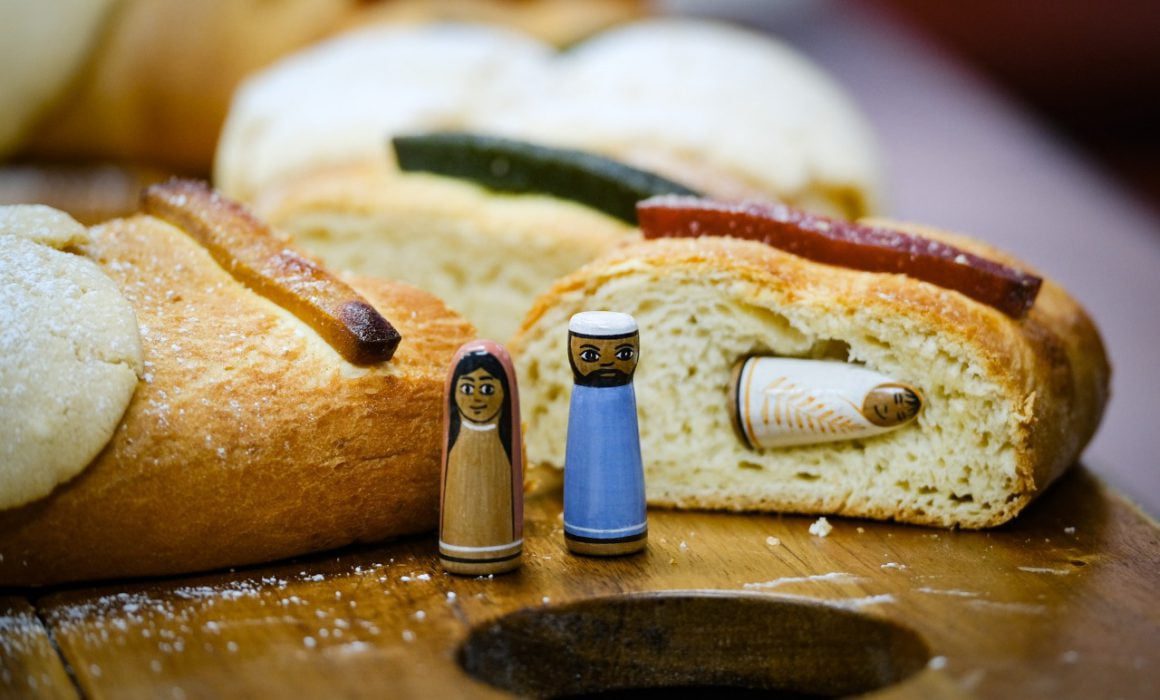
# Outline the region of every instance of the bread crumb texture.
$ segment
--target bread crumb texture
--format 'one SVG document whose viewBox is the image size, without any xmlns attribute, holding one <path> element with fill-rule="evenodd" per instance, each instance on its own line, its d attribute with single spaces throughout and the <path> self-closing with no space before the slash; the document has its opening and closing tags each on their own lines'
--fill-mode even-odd
<svg viewBox="0 0 1160 700">
<path fill-rule="evenodd" d="M 91 259 L 59 249 L 88 241 L 86 229 L 63 213 L 43 206 L 0 207 L 0 421 L 5 435 L 0 444 L 0 509 L 12 508 L 42 497 L 83 470 L 109 441 L 135 390 L 142 367 L 142 352 L 134 310 L 113 283 Z"/>
<path fill-rule="evenodd" d="M 562 280 L 536 304 L 512 345 L 519 369 L 529 462 L 562 467 L 571 382 L 564 328 L 572 314 L 582 310 L 615 310 L 633 314 L 641 327 L 641 357 L 635 381 L 649 504 L 675 507 L 837 514 L 946 526 L 985 527 L 1006 521 L 1075 459 L 1094 430 L 1106 398 L 1108 370 L 1098 335 L 1078 306 L 1049 281 L 1030 317 L 1018 323 L 961 295 L 899 275 L 864 273 L 810 262 L 757 243 L 707 238 L 645 242 L 601 259 Z M 752 353 L 858 363 L 921 389 L 928 402 L 916 421 L 896 431 L 871 438 L 766 450 L 750 450 L 733 432 L 728 405 L 732 366 Z"/>
</svg>

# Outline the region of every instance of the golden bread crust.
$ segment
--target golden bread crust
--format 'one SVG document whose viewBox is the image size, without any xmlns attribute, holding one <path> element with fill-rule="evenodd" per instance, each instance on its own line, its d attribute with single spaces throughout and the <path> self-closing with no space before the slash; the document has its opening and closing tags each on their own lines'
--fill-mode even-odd
<svg viewBox="0 0 1160 700">
<path fill-rule="evenodd" d="M 391 362 L 365 367 L 352 366 L 296 317 L 236 282 L 189 235 L 155 218 L 139 216 L 101 225 L 86 252 L 102 266 L 132 304 L 140 323 L 146 375 L 109 445 L 80 476 L 39 502 L 0 514 L 0 585 L 31 585 L 104 578 L 171 574 L 265 561 L 341 545 L 423 531 L 434 527 L 437 510 L 443 381 L 448 360 L 474 330 L 434 297 L 406 285 L 362 279 L 351 280 L 352 286 L 397 323 L 405 338 Z"/>
<path fill-rule="evenodd" d="M 977 340 L 998 368 L 1010 364 L 1019 370 L 1010 374 L 1008 387 L 1013 394 L 1024 397 L 1023 442 L 1019 455 L 1020 495 L 1010 511 L 1010 518 L 1075 462 L 1096 431 L 1110 395 L 1111 366 L 1097 328 L 1085 309 L 1059 285 L 1046 278 L 1029 316 L 1019 322 L 1009 318 L 991 335 L 979 335 Z M 985 257 L 1022 269 L 1031 269 L 1025 263 L 999 249 L 968 237 L 931 227 L 882 219 L 874 222 L 910 233 L 939 239 Z M 1020 363 L 1009 363 L 1015 352 L 1020 356 Z M 977 303 L 958 295 L 963 303 Z"/>
<path fill-rule="evenodd" d="M 849 515 L 941 526 L 990 527 L 1009 520 L 1075 461 L 1097 427 L 1107 399 L 1110 369 L 1098 332 L 1082 308 L 1060 287 L 1047 279 L 1028 317 L 1017 321 L 964 295 L 901 275 L 869 273 L 816 263 L 762 244 L 734 239 L 708 238 L 650 240 L 615 252 L 563 279 L 537 301 L 510 347 L 517 359 L 535 338 L 537 323 L 561 304 L 571 304 L 621 277 L 634 274 L 686 272 L 685 278 L 729 280 L 729 288 L 747 296 L 739 300 L 759 308 L 795 309 L 802 314 L 852 317 L 857 312 L 876 318 L 901 319 L 912 328 L 934 333 L 940 342 L 968 347 L 983 373 L 1001 388 L 994 404 L 1016 406 L 1012 444 L 1015 454 L 1015 476 L 1006 484 L 1007 500 L 976 520 L 949 521 L 941 514 L 904 504 L 887 509 L 857 495 L 778 503 L 759 495 L 692 494 L 675 499 L 649 498 L 652 505 L 740 510 L 772 510 Z M 945 240 L 974 253 L 1026 268 L 1019 262 L 978 241 L 921 227 L 896 225 L 909 231 Z"/>
</svg>

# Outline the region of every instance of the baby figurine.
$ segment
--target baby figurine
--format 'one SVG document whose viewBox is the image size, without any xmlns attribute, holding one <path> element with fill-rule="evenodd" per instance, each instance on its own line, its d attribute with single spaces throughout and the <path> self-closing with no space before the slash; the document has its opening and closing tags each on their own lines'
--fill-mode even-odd
<svg viewBox="0 0 1160 700">
<path fill-rule="evenodd" d="M 615 556 L 642 551 L 648 542 L 644 480 L 633 379 L 639 353 L 638 323 L 630 315 L 611 312 L 583 312 L 572 316 L 569 326 L 569 354 L 574 380 L 569 416 L 564 479 L 564 528 L 567 545 L 572 553 L 599 556 Z"/>
<path fill-rule="evenodd" d="M 730 387 L 729 407 L 737 433 L 748 447 L 755 449 L 777 448 L 871 437 L 901 428 L 916 419 L 923 406 L 923 394 L 914 387 L 858 365 L 841 361 L 802 359 L 768 356 L 753 356 L 743 360 L 735 366 Z"/>
<path fill-rule="evenodd" d="M 440 510 L 439 551 L 441 566 L 451 574 L 482 575 L 506 572 L 519 567 L 522 551 L 523 487 L 522 446 L 517 384 L 510 357 L 503 347 L 491 341 L 477 340 L 463 345 L 454 356 L 446 387 L 445 432 Z"/>
</svg>

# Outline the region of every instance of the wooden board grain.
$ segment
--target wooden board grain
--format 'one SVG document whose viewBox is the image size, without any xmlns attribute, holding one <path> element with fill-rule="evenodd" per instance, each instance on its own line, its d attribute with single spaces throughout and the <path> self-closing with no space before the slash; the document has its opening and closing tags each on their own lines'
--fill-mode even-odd
<svg viewBox="0 0 1160 700">
<path fill-rule="evenodd" d="M 29 697 L 71 699 L 79 696 L 53 645 L 48 632 L 38 617 L 35 609 L 24 597 L 0 596 L 0 698 L 14 698 Z"/>
<path fill-rule="evenodd" d="M 884 691 L 883 697 L 1155 697 L 1160 691 L 1160 605 L 1154 582 L 1160 569 L 1160 529 L 1082 469 L 1075 469 L 1012 524 L 991 532 L 963 532 L 834 519 L 832 532 L 824 538 L 809 534 L 812 518 L 663 511 L 650 511 L 650 546 L 644 555 L 607 561 L 569 556 L 563 543 L 557 478 L 540 472 L 528 497 L 525 563 L 517 573 L 493 578 L 458 578 L 440 571 L 432 537 L 424 537 L 241 571 L 186 579 L 51 593 L 36 601 L 85 695 L 92 697 L 337 696 L 349 697 L 422 696 L 500 697 L 503 693 L 469 677 L 456 663 L 457 648 L 469 633 L 514 610 L 557 607 L 594 598 L 654 591 L 711 590 L 790 603 L 824 603 L 915 631 L 932 656 L 923 671 Z M 629 659 L 640 639 L 625 637 L 622 651 Z"/>
</svg>

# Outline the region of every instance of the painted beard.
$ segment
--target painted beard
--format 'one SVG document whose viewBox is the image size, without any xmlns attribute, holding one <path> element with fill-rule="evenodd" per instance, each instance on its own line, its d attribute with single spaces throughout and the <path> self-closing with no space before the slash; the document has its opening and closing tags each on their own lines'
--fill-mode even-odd
<svg viewBox="0 0 1160 700">
<path fill-rule="evenodd" d="M 577 372 L 573 371 L 575 383 L 579 385 L 593 387 L 609 387 L 626 385 L 631 382 L 631 375 L 620 370 L 612 368 L 607 368 L 593 371 L 586 375 L 582 375 Z"/>
</svg>

